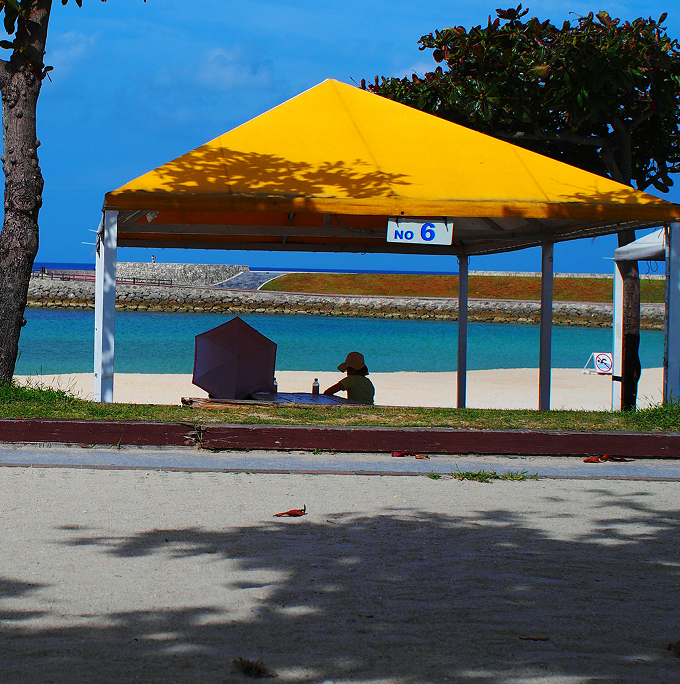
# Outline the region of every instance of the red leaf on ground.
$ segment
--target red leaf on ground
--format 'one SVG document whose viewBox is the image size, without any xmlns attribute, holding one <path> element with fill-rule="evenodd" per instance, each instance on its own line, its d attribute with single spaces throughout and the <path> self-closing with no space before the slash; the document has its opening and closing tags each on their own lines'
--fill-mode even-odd
<svg viewBox="0 0 680 684">
<path fill-rule="evenodd" d="M 409 451 L 393 451 L 392 453 L 392 457 L 397 457 L 416 456 L 415 452 Z"/>
<path fill-rule="evenodd" d="M 302 509 L 291 509 L 287 511 L 280 513 L 274 514 L 273 518 L 274 517 L 298 517 L 306 515 L 306 503 Z"/>
<path fill-rule="evenodd" d="M 414 457 L 417 459 L 429 459 L 429 456 L 425 454 L 418 454 Z"/>
<path fill-rule="evenodd" d="M 614 462 L 631 462 L 635 459 L 628 459 L 628 458 L 612 456 L 608 454 L 604 454 L 601 456 L 594 456 L 584 459 L 584 463 L 591 463 Z"/>
</svg>

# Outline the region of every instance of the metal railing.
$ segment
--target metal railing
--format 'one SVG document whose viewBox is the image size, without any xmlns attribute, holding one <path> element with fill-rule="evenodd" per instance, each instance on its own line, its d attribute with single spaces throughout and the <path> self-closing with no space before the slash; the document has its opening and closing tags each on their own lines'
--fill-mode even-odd
<svg viewBox="0 0 680 684">
<path fill-rule="evenodd" d="M 173 284 L 172 279 L 145 279 L 133 277 L 131 278 L 117 278 L 116 282 L 120 284 L 144 285 L 167 286 L 172 286 Z"/>
<path fill-rule="evenodd" d="M 34 270 L 31 274 L 31 278 L 66 281 L 86 281 L 95 282 L 95 277 L 94 273 L 90 274 L 66 273 L 48 269 L 42 270 Z M 173 279 L 148 279 L 132 277 L 133 278 L 116 278 L 117 284 L 140 285 L 163 286 L 173 286 Z"/>
</svg>

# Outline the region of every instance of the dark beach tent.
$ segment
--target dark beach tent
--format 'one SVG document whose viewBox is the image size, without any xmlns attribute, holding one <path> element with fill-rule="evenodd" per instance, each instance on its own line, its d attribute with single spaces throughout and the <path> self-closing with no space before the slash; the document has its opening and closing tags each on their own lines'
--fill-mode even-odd
<svg viewBox="0 0 680 684">
<path fill-rule="evenodd" d="M 273 392 L 276 354 L 277 345 L 237 316 L 222 325 L 196 336 L 193 383 L 213 396 L 220 399 L 244 399 L 254 392 Z"/>
</svg>

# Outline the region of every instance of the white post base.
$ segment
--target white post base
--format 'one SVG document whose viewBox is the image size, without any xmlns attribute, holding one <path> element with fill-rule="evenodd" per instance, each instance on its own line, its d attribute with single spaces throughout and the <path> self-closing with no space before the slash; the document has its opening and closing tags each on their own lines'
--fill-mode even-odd
<svg viewBox="0 0 680 684">
<path fill-rule="evenodd" d="M 117 211 L 105 210 L 97 235 L 96 275 L 95 284 L 95 329 L 94 352 L 94 387 L 93 398 L 95 402 L 109 403 L 113 401 L 114 369 L 114 351 L 115 329 L 114 321 L 115 309 L 117 241 Z"/>
<path fill-rule="evenodd" d="M 457 368 L 457 408 L 466 408 L 466 384 L 467 362 L 467 334 L 468 312 L 468 257 L 462 256 L 458 258 L 459 270 L 458 305 L 458 345 Z"/>
<path fill-rule="evenodd" d="M 680 401 L 680 221 L 676 220 L 671 223 L 666 235 L 666 314 L 664 362 L 664 403 L 672 401 Z"/>
<path fill-rule="evenodd" d="M 550 411 L 551 373 L 551 344 L 552 322 L 553 292 L 553 253 L 554 249 L 552 243 L 543 243 L 542 248 L 541 310 L 540 325 L 539 383 L 539 411 Z"/>
<path fill-rule="evenodd" d="M 622 355 L 623 343 L 623 277 L 618 262 L 614 262 L 613 301 L 612 323 L 613 335 L 613 356 L 612 379 L 612 411 L 617 411 L 621 410 L 622 402 L 622 365 L 623 359 Z"/>
</svg>

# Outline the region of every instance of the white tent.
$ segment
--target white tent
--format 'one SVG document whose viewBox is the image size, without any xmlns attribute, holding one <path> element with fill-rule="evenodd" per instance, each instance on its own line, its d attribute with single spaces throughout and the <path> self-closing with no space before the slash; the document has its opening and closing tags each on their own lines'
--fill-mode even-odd
<svg viewBox="0 0 680 684">
<path fill-rule="evenodd" d="M 665 261 L 666 288 L 665 297 L 665 330 L 663 398 L 664 402 L 680 400 L 680 222 L 674 221 L 668 226 L 659 229 L 627 245 L 617 248 L 614 253 L 615 266 L 614 273 L 613 321 L 614 346 L 612 396 L 612 409 L 616 411 L 621 405 L 621 386 L 623 331 L 623 281 L 620 262 L 641 260 L 654 261 Z"/>
<path fill-rule="evenodd" d="M 617 261 L 666 261 L 666 241 L 664 227 L 657 230 L 624 246 L 617 248 L 614 253 L 614 260 Z"/>
</svg>

